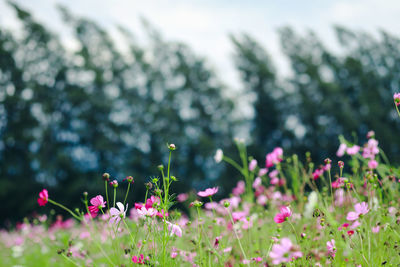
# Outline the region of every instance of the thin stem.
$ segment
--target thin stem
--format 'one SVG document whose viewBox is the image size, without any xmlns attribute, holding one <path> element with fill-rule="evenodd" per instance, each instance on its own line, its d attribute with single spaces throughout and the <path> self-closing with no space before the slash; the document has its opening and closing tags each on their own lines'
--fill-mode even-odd
<svg viewBox="0 0 400 267">
<path fill-rule="evenodd" d="M 128 181 L 128 186 L 126 194 L 124 200 L 123 205 L 125 206 L 126 201 L 130 188 L 131 183 L 129 182 Z"/>
<path fill-rule="evenodd" d="M 56 202 L 50 199 L 48 199 L 48 203 L 49 202 L 54 205 L 58 206 L 70 213 L 73 217 L 80 221 L 81 221 L 81 218 L 78 216 L 72 211 L 63 205 Z"/>
<path fill-rule="evenodd" d="M 129 227 L 124 219 L 122 219 L 126 228 L 128 231 L 133 243 L 133 246 L 135 244 L 135 240 L 129 228 Z"/>
<path fill-rule="evenodd" d="M 295 235 L 297 243 L 300 244 L 298 237 L 297 231 L 295 229 L 292 223 L 288 220 L 287 221 L 291 227 Z"/>
<path fill-rule="evenodd" d="M 115 209 L 116 199 L 116 187 L 114 187 L 114 198 L 113 196 L 114 200 L 113 202 L 113 206 Z"/>
<path fill-rule="evenodd" d="M 331 195 L 332 203 L 332 207 L 334 207 L 334 198 L 332 186 L 332 182 L 330 169 L 329 168 L 328 173 L 330 183 L 329 184 Z"/>
<path fill-rule="evenodd" d="M 71 259 L 63 253 L 60 254 L 67 260 L 76 266 L 80 267 L 82 266 Z"/>
<path fill-rule="evenodd" d="M 230 164 L 234 167 L 243 175 L 244 175 L 244 173 L 242 169 L 235 161 L 228 157 L 224 155 L 223 158 L 223 160 Z"/>
<path fill-rule="evenodd" d="M 230 211 L 228 208 L 228 212 L 232 225 L 233 231 L 235 234 L 237 240 L 239 244 L 239 246 L 243 255 L 244 259 L 247 260 L 247 257 L 245 253 L 240 240 L 234 227 L 234 222 Z M 251 266 L 249 265 L 251 264 L 247 263 L 248 266 Z"/>
<path fill-rule="evenodd" d="M 396 103 L 395 104 L 396 110 L 400 118 L 400 112 Z"/>
<path fill-rule="evenodd" d="M 107 206 L 108 211 L 109 209 L 109 202 L 108 193 L 108 189 L 107 180 L 105 180 L 105 190 L 106 194 Z"/>
</svg>

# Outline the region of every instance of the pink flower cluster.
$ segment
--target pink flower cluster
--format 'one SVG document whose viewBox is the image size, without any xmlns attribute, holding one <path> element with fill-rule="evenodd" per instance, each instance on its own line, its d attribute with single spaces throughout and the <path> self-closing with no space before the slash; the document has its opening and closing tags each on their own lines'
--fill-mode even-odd
<svg viewBox="0 0 400 267">
<path fill-rule="evenodd" d="M 272 167 L 276 164 L 280 163 L 283 159 L 283 149 L 279 147 L 276 147 L 271 153 L 267 154 L 266 159 L 266 167 L 268 168 Z"/>
<path fill-rule="evenodd" d="M 355 212 L 353 211 L 348 213 L 346 219 L 350 221 L 356 221 L 359 217 L 368 213 L 369 212 L 368 205 L 366 202 L 361 202 L 363 203 L 358 203 L 354 205 Z"/>
</svg>

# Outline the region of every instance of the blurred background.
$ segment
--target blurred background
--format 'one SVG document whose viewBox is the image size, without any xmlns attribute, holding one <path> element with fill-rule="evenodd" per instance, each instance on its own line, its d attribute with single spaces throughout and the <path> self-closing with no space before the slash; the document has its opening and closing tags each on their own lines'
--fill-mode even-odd
<svg viewBox="0 0 400 267">
<path fill-rule="evenodd" d="M 36 201 L 38 193 L 42 188 L 48 188 L 51 198 L 72 207 L 80 207 L 82 191 L 88 191 L 90 196 L 105 192 L 101 174 L 107 172 L 120 181 L 130 174 L 136 181 L 129 201 L 143 200 L 145 190 L 144 183 L 158 174 L 157 166 L 168 158 L 167 142 L 176 144 L 172 165 L 173 173 L 180 181 L 172 186 L 176 193 L 203 189 L 209 186 L 220 185 L 219 197 L 226 196 L 241 177 L 234 169 L 214 162 L 213 155 L 218 147 L 235 158 L 234 137 L 245 138 L 249 151 L 262 165 L 266 154 L 276 146 L 283 147 L 286 155 L 297 153 L 302 159 L 308 150 L 314 162 L 319 165 L 328 156 L 334 159 L 339 142 L 338 135 L 342 134 L 351 141 L 362 144 L 369 130 L 374 130 L 382 148 L 393 164 L 400 161 L 400 126 L 393 102 L 393 93 L 400 91 L 400 34 L 398 26 L 400 1 L 357 0 L 345 1 L 260 1 L 180 1 L 34 0 L 0 1 L 0 204 L 0 225 L 7 225 L 37 212 L 45 212 L 48 207 L 39 208 Z"/>
</svg>

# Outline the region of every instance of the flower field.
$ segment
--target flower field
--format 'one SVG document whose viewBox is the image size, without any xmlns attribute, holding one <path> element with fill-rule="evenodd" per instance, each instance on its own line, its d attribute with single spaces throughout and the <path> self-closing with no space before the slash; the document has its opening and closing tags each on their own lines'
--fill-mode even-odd
<svg viewBox="0 0 400 267">
<path fill-rule="evenodd" d="M 207 188 L 194 194 L 184 192 L 175 196 L 170 194 L 170 187 L 179 182 L 170 166 L 174 153 L 180 153 L 173 143 L 167 146 L 169 158 L 165 165 L 158 166 L 160 178 L 154 178 L 146 185 L 147 191 L 142 203 L 127 203 L 127 196 L 135 190 L 134 178 L 129 176 L 119 183 L 106 172 L 98 182 L 104 184 L 104 191 L 95 196 L 82 195 L 83 203 L 80 210 L 72 210 L 57 202 L 57 196 L 45 189 L 38 193 L 38 214 L 41 206 L 52 205 L 57 212 L 63 209 L 71 215 L 68 219 L 54 214 L 42 214 L 17 224 L 14 230 L 0 230 L 0 253 L 2 266 L 131 266 L 136 265 L 165 266 L 397 266 L 400 262 L 400 167 L 392 165 L 379 146 L 379 140 L 371 130 L 366 144 L 358 144 L 340 137 L 340 144 L 336 156 L 342 161 L 334 162 L 328 158 L 323 162 L 313 162 L 308 153 L 303 163 L 296 155 L 286 155 L 279 146 L 266 155 L 265 159 L 255 159 L 247 153 L 244 141 L 236 140 L 240 161 L 233 160 L 221 150 L 217 151 L 214 158 L 217 163 L 231 165 L 242 178 L 227 198 L 215 202 L 219 187 Z M 400 94 L 394 94 L 395 109 L 399 114 Z M 175 209 L 176 202 L 187 206 L 188 213 Z"/>
</svg>

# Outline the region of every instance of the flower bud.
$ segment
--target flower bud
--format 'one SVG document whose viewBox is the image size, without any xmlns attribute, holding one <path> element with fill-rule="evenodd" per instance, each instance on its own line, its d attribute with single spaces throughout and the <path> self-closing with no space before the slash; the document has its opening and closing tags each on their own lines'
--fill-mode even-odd
<svg viewBox="0 0 400 267">
<path fill-rule="evenodd" d="M 230 202 L 229 201 L 225 201 L 224 203 L 224 207 L 227 208 L 230 206 Z"/>
<path fill-rule="evenodd" d="M 102 175 L 103 179 L 103 180 L 108 181 L 106 182 L 110 181 L 110 174 L 109 173 L 105 173 Z"/>
<path fill-rule="evenodd" d="M 342 168 L 344 167 L 344 162 L 342 161 L 338 161 L 338 165 L 341 169 Z"/>
<path fill-rule="evenodd" d="M 175 144 L 169 144 L 168 147 L 171 151 L 174 151 L 176 148 Z"/>
<path fill-rule="evenodd" d="M 134 183 L 134 180 L 132 176 L 129 176 L 125 178 L 128 182 L 129 183 Z"/>
</svg>

